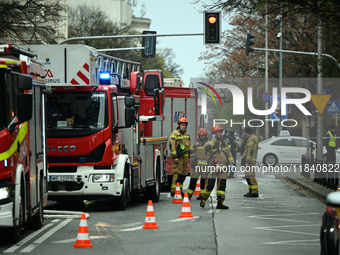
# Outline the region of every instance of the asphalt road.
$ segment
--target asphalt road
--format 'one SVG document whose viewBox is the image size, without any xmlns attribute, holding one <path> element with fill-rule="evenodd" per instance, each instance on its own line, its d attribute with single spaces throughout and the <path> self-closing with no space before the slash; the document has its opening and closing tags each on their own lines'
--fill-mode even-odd
<svg viewBox="0 0 340 255">
<path fill-rule="evenodd" d="M 86 201 L 82 203 L 60 204 L 50 201 L 46 209 L 44 229 L 37 231 L 23 231 L 23 240 L 15 245 L 6 243 L 6 231 L 1 231 L 0 253 L 19 254 L 27 253 L 40 255 L 45 254 L 57 255 L 74 254 L 202 254 L 277 254 L 320 254 L 319 236 L 321 220 L 325 205 L 317 199 L 309 196 L 302 191 L 298 187 L 283 180 L 275 179 L 272 175 L 258 179 L 260 198 L 243 198 L 247 188 L 246 181 L 240 177 L 244 174 L 239 174 L 239 178 L 227 180 L 227 203 L 229 210 L 216 210 L 216 196 L 214 192 L 205 208 L 200 208 L 198 200 L 194 196 L 190 203 L 190 208 L 194 218 L 179 218 L 183 206 L 179 204 L 172 204 L 172 197 L 167 193 L 162 193 L 160 202 L 153 204 L 156 222 L 158 229 L 141 229 L 145 222 L 147 203 L 142 197 L 131 202 L 125 211 L 116 210 L 108 201 Z M 88 249 L 79 249 L 71 248 L 77 239 L 81 212 L 86 212 L 89 217 L 86 222 L 88 226 L 90 241 L 94 248 Z M 184 186 L 187 187 L 188 177 Z"/>
</svg>

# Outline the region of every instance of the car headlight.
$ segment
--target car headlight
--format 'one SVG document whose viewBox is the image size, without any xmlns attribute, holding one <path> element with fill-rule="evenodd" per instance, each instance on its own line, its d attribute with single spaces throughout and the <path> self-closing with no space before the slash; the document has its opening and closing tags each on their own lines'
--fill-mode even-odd
<svg viewBox="0 0 340 255">
<path fill-rule="evenodd" d="M 9 198 L 10 192 L 9 188 L 7 187 L 4 187 L 0 188 L 0 200 L 4 199 Z"/>
<path fill-rule="evenodd" d="M 114 182 L 115 178 L 115 175 L 113 174 L 94 174 L 92 177 L 92 181 L 95 182 Z"/>
</svg>

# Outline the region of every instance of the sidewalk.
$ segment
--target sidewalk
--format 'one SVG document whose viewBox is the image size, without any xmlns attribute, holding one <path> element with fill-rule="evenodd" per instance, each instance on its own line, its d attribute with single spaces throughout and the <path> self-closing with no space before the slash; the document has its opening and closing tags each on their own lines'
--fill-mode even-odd
<svg viewBox="0 0 340 255">
<path fill-rule="evenodd" d="M 278 178 L 282 178 L 295 184 L 299 186 L 303 189 L 309 192 L 320 199 L 321 201 L 325 203 L 326 201 L 327 195 L 332 192 L 334 192 L 334 190 L 326 187 L 316 182 L 315 183 L 313 177 L 309 178 L 303 177 L 301 174 L 297 173 L 291 173 L 288 175 L 280 175 L 276 177 Z"/>
</svg>

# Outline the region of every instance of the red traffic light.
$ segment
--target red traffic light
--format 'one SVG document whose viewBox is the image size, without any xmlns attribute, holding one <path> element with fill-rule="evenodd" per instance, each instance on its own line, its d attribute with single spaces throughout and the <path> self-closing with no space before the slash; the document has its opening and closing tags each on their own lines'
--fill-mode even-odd
<svg viewBox="0 0 340 255">
<path fill-rule="evenodd" d="M 208 20 L 210 24 L 215 24 L 217 20 L 218 19 L 214 16 L 211 16 L 211 18 L 210 16 Z"/>
</svg>

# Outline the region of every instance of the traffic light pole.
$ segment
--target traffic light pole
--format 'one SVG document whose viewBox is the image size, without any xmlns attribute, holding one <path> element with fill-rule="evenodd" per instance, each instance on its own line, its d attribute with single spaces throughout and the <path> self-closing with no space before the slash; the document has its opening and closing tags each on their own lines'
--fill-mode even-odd
<svg viewBox="0 0 340 255">
<path fill-rule="evenodd" d="M 205 34 L 201 33 L 194 33 L 192 34 L 148 34 L 128 35 L 122 35 L 102 36 L 91 36 L 77 37 L 69 38 L 60 42 L 59 44 L 64 44 L 71 41 L 88 40 L 95 40 L 110 39 L 114 39 L 133 38 L 152 37 L 162 37 L 181 36 L 201 36 Z"/>
<path fill-rule="evenodd" d="M 286 53 L 299 54 L 310 55 L 317 56 L 317 53 L 313 52 L 294 51 L 286 50 L 271 49 L 259 48 L 252 48 L 252 49 L 261 51 L 278 52 Z M 327 57 L 333 60 L 337 63 L 337 65 L 339 68 L 340 70 L 340 65 L 336 59 L 332 56 L 328 54 L 322 53 L 321 55 L 325 57 Z"/>
</svg>

